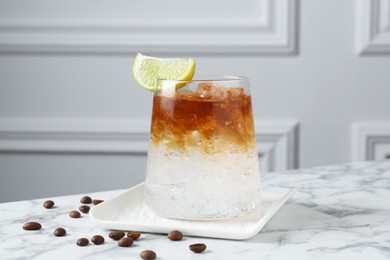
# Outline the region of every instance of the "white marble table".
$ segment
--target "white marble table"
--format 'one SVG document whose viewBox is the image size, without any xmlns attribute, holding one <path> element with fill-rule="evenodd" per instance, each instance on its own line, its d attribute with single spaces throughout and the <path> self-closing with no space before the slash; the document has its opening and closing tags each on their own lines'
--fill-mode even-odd
<svg viewBox="0 0 390 260">
<path fill-rule="evenodd" d="M 81 195 L 50 198 L 56 202 L 56 208 L 46 209 L 41 205 L 45 199 L 6 203 L 0 204 L 0 259 L 140 259 L 138 255 L 143 249 L 153 249 L 157 254 L 159 259 L 298 259 L 355 259 L 390 259 L 390 161 L 382 161 L 340 165 L 264 174 L 263 183 L 265 188 L 280 187 L 296 187 L 297 191 L 257 236 L 244 241 L 239 241 L 186 237 L 181 241 L 173 242 L 167 239 L 165 235 L 145 234 L 129 248 L 119 248 L 115 242 L 107 237 L 109 232 L 94 225 L 87 215 L 83 214 L 81 219 L 73 219 L 68 216 L 68 211 L 79 208 Z M 99 246 L 91 244 L 86 247 L 77 247 L 76 240 L 81 237 L 91 238 L 95 234 L 105 235 L 106 242 Z M 200 254 L 195 254 L 188 250 L 188 244 L 200 242 L 207 244 L 207 250 Z M 22 229 L 23 224 L 29 221 L 37 221 L 43 224 L 40 231 L 26 231 Z M 123 191 L 116 190 L 108 192 L 85 194 L 98 199 L 108 199 Z M 54 237 L 53 232 L 56 227 L 64 227 L 68 233 L 65 237 Z"/>
</svg>

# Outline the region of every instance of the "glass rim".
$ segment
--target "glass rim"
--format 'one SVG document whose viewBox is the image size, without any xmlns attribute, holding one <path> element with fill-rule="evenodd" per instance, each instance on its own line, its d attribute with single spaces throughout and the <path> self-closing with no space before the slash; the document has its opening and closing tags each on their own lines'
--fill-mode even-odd
<svg viewBox="0 0 390 260">
<path fill-rule="evenodd" d="M 242 81 L 243 82 L 247 82 L 249 81 L 248 77 L 244 76 L 240 76 L 220 75 L 197 75 L 192 78 L 193 79 L 185 80 L 165 79 L 157 79 L 157 82 L 162 82 L 160 83 L 167 82 L 184 82 L 182 83 L 189 82 L 238 82 Z"/>
</svg>

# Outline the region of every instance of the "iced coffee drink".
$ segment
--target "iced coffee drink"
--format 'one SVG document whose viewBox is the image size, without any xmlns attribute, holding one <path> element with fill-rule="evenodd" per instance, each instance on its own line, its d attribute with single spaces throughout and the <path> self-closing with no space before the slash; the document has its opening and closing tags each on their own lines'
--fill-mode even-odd
<svg viewBox="0 0 390 260">
<path fill-rule="evenodd" d="M 256 144 L 251 98 L 247 79 L 243 77 L 199 77 L 189 81 L 163 80 L 158 81 L 159 90 L 154 93 L 150 138 L 145 185 L 145 198 L 147 206 L 160 216 L 172 218 L 196 220 L 223 219 L 241 216 L 250 212 L 259 206 L 260 190 L 260 180 L 258 154 Z"/>
</svg>

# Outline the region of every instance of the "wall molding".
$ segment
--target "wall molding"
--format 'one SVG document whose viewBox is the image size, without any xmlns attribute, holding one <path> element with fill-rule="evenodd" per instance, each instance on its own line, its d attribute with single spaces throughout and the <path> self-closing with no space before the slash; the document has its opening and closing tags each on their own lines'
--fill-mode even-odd
<svg viewBox="0 0 390 260">
<path fill-rule="evenodd" d="M 128 54 L 138 52 L 166 54 L 209 54 L 213 55 L 224 54 L 295 54 L 297 50 L 297 20 L 298 0 L 257 0 L 241 6 L 244 11 L 241 17 L 218 17 L 225 12 L 224 8 L 229 8 L 226 2 L 222 2 L 214 12 L 204 12 L 200 20 L 198 16 L 190 17 L 178 25 L 173 18 L 157 12 L 151 15 L 154 19 L 145 20 L 139 15 L 139 21 L 123 14 L 121 10 L 116 10 L 117 14 L 113 13 L 111 17 L 102 17 L 101 20 L 89 18 L 87 11 L 85 14 L 85 19 L 74 17 L 74 11 L 52 8 L 52 4 L 47 4 L 47 12 L 43 14 L 51 16 L 38 19 L 34 16 L 30 19 L 13 18 L 18 16 L 7 15 L 5 19 L 0 19 L 0 53 L 44 53 L 67 54 Z M 83 9 L 82 2 L 77 2 L 78 10 L 88 10 L 88 5 Z M 141 2 L 133 2 L 133 5 L 147 5 Z M 33 7 L 31 13 L 38 12 Z M 229 0 L 234 4 L 238 0 Z M 99 4 L 111 4 L 103 1 Z M 14 6 L 9 10 L 18 10 Z M 246 13 L 251 13 L 250 17 L 246 17 Z M 63 12 L 55 16 L 59 10 Z M 28 4 L 25 8 L 32 8 Z M 184 3 L 182 8 L 187 8 Z M 180 13 L 180 9 L 175 11 Z"/>
<path fill-rule="evenodd" d="M 255 124 L 257 145 L 261 162 L 261 170 L 264 172 L 281 171 L 298 168 L 298 125 L 299 127 L 298 121 L 294 120 L 256 120 Z"/>
<path fill-rule="evenodd" d="M 35 153 L 40 154 L 44 153 L 57 154 L 65 153 L 88 154 L 128 154 L 146 156 L 149 142 L 149 120 L 137 119 L 98 120 L 60 119 L 1 119 L 0 124 L 0 153 Z M 298 122 L 294 120 L 257 120 L 255 125 L 259 154 L 261 162 L 261 168 L 263 172 L 287 170 L 298 167 L 297 160 L 298 153 L 297 146 Z"/>
<path fill-rule="evenodd" d="M 356 3 L 356 46 L 358 54 L 390 54 L 390 0 L 358 0 Z"/>
<path fill-rule="evenodd" d="M 352 126 L 351 158 L 352 161 L 358 161 L 375 160 L 388 159 L 390 155 L 390 122 L 381 122 L 375 121 L 373 122 L 354 122 Z"/>
</svg>

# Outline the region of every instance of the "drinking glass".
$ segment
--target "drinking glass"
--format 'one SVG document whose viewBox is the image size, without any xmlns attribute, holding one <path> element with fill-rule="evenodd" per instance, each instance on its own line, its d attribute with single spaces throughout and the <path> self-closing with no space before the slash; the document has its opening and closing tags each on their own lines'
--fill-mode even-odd
<svg viewBox="0 0 390 260">
<path fill-rule="evenodd" d="M 158 80 L 158 90 L 154 93 L 151 124 L 150 141 L 147 160 L 147 167 L 145 181 L 145 201 L 149 208 L 159 215 L 165 217 L 178 219 L 197 220 L 209 220 L 224 219 L 242 216 L 259 207 L 260 199 L 260 181 L 259 164 L 255 133 L 249 82 L 246 77 L 231 76 L 198 76 L 191 80 Z"/>
</svg>

